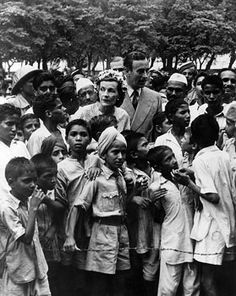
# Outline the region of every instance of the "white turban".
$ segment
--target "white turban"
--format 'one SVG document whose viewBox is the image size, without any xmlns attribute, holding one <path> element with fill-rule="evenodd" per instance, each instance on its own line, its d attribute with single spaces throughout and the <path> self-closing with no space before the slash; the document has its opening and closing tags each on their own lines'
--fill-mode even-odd
<svg viewBox="0 0 236 296">
<path fill-rule="evenodd" d="M 188 83 L 186 78 L 183 74 L 177 73 L 175 73 L 171 75 L 168 81 L 169 82 L 173 81 L 175 82 L 179 82 L 185 84 L 187 86 Z"/>
<path fill-rule="evenodd" d="M 98 153 L 101 158 L 107 151 L 115 140 L 117 140 L 123 143 L 127 146 L 126 140 L 125 139 L 123 135 L 117 131 L 117 129 L 112 126 L 105 129 L 100 136 L 98 142 Z"/>
<path fill-rule="evenodd" d="M 76 81 L 76 93 L 78 93 L 82 88 L 92 86 L 94 87 L 94 85 L 92 81 L 90 79 L 86 78 L 80 78 L 80 79 Z"/>
</svg>

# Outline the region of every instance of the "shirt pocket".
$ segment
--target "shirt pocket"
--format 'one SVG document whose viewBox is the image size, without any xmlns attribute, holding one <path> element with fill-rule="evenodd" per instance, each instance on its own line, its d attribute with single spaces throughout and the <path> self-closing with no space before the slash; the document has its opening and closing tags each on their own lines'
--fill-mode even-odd
<svg viewBox="0 0 236 296">
<path fill-rule="evenodd" d="M 102 194 L 102 208 L 104 212 L 107 212 L 116 210 L 120 208 L 119 201 L 120 200 L 119 193 L 118 191 L 115 191 L 111 192 L 107 192 Z"/>
</svg>

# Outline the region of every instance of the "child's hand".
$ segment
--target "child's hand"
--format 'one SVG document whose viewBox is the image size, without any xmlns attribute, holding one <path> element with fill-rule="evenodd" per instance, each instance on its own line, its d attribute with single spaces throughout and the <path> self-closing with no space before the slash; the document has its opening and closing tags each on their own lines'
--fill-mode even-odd
<svg viewBox="0 0 236 296">
<path fill-rule="evenodd" d="M 101 172 L 101 169 L 96 167 L 91 167 L 86 170 L 85 171 L 85 177 L 90 180 L 91 180 L 91 181 L 96 179 L 98 175 L 99 176 Z"/>
<path fill-rule="evenodd" d="M 150 196 L 154 203 L 161 198 L 162 198 L 166 195 L 167 191 L 167 189 L 163 188 L 158 188 L 160 189 L 153 190 L 150 192 Z"/>
<path fill-rule="evenodd" d="M 132 200 L 132 201 L 142 208 L 144 209 L 148 207 L 150 204 L 150 199 L 148 198 L 143 197 L 139 196 L 134 196 Z"/>
<path fill-rule="evenodd" d="M 36 186 L 33 192 L 32 196 L 30 200 L 30 208 L 36 210 L 37 210 L 39 206 L 43 200 L 45 196 L 45 195 L 41 189 L 37 189 L 39 188 Z"/>
<path fill-rule="evenodd" d="M 148 187 L 148 178 L 144 177 L 146 176 L 140 176 L 142 177 L 138 177 L 136 181 L 136 190 L 141 192 L 142 191 L 147 189 Z"/>
<path fill-rule="evenodd" d="M 172 174 L 173 180 L 180 184 L 185 185 L 183 186 L 188 186 L 190 181 L 190 179 L 189 175 L 178 170 L 174 170 L 173 172 L 172 170 Z"/>
<path fill-rule="evenodd" d="M 63 251 L 68 252 L 73 252 L 77 250 L 78 251 L 80 250 L 76 245 L 75 241 L 73 237 L 67 237 L 65 242 L 63 246 Z"/>
</svg>

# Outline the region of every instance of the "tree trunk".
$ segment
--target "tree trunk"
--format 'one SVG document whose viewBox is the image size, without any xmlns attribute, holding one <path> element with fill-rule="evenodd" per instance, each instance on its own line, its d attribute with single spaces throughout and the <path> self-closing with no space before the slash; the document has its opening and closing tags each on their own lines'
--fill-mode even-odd
<svg viewBox="0 0 236 296">
<path fill-rule="evenodd" d="M 236 53 L 235 49 L 232 49 L 230 55 L 230 61 L 228 67 L 228 68 L 232 68 L 233 65 L 236 59 Z"/>
<path fill-rule="evenodd" d="M 41 59 L 38 59 L 37 61 L 38 65 L 38 69 L 40 69 Z"/>
<path fill-rule="evenodd" d="M 209 70 L 210 69 L 215 58 L 215 54 L 214 52 L 211 56 L 211 57 L 206 66 L 205 70 Z"/>
<path fill-rule="evenodd" d="M 165 57 L 161 57 L 161 58 L 163 65 L 163 69 L 166 70 L 166 58 Z"/>
<path fill-rule="evenodd" d="M 42 66 L 43 70 L 47 71 L 48 69 L 47 63 L 47 59 L 43 57 L 42 60 Z"/>
<path fill-rule="evenodd" d="M 167 70 L 170 71 L 172 70 L 173 58 L 174 57 L 168 57 L 167 60 Z"/>
</svg>

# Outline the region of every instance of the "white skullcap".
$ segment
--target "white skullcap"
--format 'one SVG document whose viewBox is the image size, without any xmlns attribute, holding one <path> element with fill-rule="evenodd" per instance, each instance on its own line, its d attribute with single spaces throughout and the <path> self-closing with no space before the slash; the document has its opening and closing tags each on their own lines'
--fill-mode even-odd
<svg viewBox="0 0 236 296">
<path fill-rule="evenodd" d="M 86 78 L 81 78 L 77 81 L 76 82 L 76 93 L 78 93 L 81 89 L 85 87 L 92 86 L 94 87 L 94 85 L 92 81 L 90 79 Z"/>
<path fill-rule="evenodd" d="M 101 158 L 104 155 L 115 140 L 121 141 L 123 143 L 127 146 L 126 140 L 122 134 L 118 132 L 118 130 L 112 126 L 105 129 L 100 136 L 98 142 L 98 153 Z"/>
<path fill-rule="evenodd" d="M 171 75 L 168 81 L 169 82 L 173 81 L 182 83 L 186 85 L 187 87 L 188 83 L 186 78 L 183 74 L 177 73 L 175 73 Z"/>
</svg>

